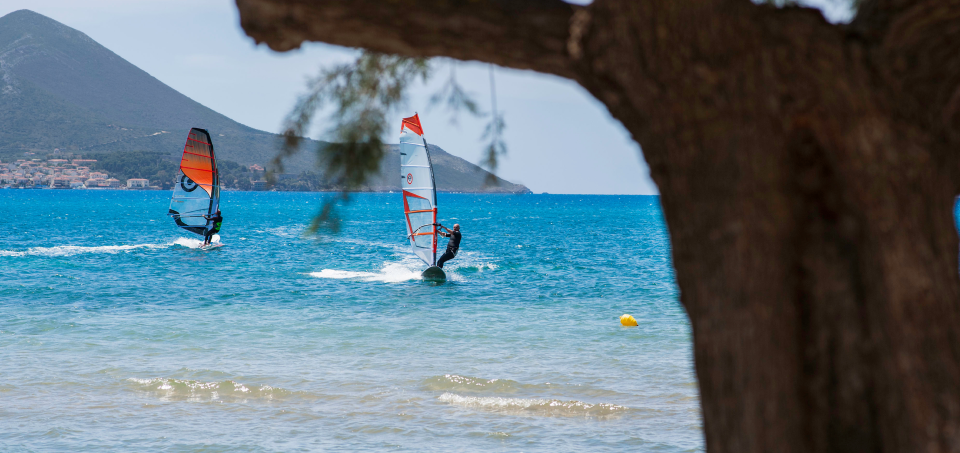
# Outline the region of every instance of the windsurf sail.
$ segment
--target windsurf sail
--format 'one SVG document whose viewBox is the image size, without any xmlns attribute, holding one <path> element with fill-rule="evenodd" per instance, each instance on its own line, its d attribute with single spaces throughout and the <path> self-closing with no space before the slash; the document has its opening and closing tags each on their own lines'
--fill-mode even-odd
<svg viewBox="0 0 960 453">
<path fill-rule="evenodd" d="M 407 227 L 408 236 L 413 252 L 430 266 L 435 266 L 437 257 L 437 231 L 434 226 L 437 218 L 437 204 L 436 187 L 432 164 L 426 141 L 423 136 L 423 130 L 417 114 L 402 121 L 400 140 L 400 164 L 404 214 Z"/>
<path fill-rule="evenodd" d="M 178 226 L 186 230 L 200 235 L 204 234 L 208 220 L 203 216 L 213 214 L 218 210 L 220 190 L 218 169 L 210 135 L 205 129 L 193 128 L 189 133 L 182 155 L 179 174 L 175 182 L 169 213 L 173 218 Z"/>
</svg>

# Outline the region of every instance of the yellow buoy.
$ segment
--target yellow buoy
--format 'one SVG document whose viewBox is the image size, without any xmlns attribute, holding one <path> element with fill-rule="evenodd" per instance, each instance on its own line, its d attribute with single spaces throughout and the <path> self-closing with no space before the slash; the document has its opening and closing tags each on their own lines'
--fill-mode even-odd
<svg viewBox="0 0 960 453">
<path fill-rule="evenodd" d="M 632 316 L 628 314 L 624 314 L 619 318 L 622 325 L 625 326 L 638 326 L 636 319 Z"/>
</svg>

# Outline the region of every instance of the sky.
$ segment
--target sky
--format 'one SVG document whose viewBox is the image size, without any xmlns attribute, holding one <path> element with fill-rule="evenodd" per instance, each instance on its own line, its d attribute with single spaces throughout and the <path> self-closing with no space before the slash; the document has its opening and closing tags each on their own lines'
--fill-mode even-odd
<svg viewBox="0 0 960 453">
<path fill-rule="evenodd" d="M 301 49 L 278 54 L 246 36 L 239 25 L 239 15 L 232 0 L 6 0 L 0 3 L 0 16 L 21 9 L 30 9 L 80 31 L 184 95 L 243 124 L 266 131 L 280 132 L 282 121 L 306 88 L 307 79 L 317 75 L 322 68 L 351 61 L 357 54 L 357 50 L 316 43 L 305 44 Z M 657 194 L 639 147 L 619 122 L 612 118 L 605 107 L 574 82 L 554 76 L 496 67 L 494 71 L 497 108 L 507 124 L 503 134 L 509 153 L 499 161 L 498 176 L 527 186 L 534 192 L 592 194 Z M 475 163 L 480 162 L 485 144 L 481 137 L 486 120 L 462 114 L 453 125 L 450 113 L 438 108 L 429 109 L 429 97 L 440 88 L 453 67 L 460 84 L 479 101 L 480 110 L 491 111 L 490 66 L 482 63 L 435 59 L 436 75 L 428 85 L 413 88 L 404 111 L 391 118 L 399 130 L 400 118 L 419 111 L 427 140 L 453 154 Z M 824 2 L 826 12 L 843 20 L 843 0 L 810 0 Z M 325 139 L 322 125 L 310 134 L 314 138 Z M 383 138 L 394 142 L 396 137 Z"/>
</svg>

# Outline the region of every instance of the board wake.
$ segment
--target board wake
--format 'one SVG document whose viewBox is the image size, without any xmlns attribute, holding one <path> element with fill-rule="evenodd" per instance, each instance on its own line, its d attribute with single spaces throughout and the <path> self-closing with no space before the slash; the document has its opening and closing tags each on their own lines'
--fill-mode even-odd
<svg viewBox="0 0 960 453">
<path fill-rule="evenodd" d="M 225 244 L 218 242 L 213 242 L 213 243 L 206 245 L 201 245 L 198 249 L 205 250 L 210 250 L 218 248 L 224 246 Z"/>
</svg>

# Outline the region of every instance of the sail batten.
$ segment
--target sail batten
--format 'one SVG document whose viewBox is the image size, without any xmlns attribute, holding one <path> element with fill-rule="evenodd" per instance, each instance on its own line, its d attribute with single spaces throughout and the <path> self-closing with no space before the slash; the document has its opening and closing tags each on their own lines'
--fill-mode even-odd
<svg viewBox="0 0 960 453">
<path fill-rule="evenodd" d="M 434 266 L 437 258 L 437 233 L 435 225 L 437 220 L 437 208 L 436 185 L 428 146 L 423 136 L 423 129 L 417 114 L 402 120 L 400 140 L 400 163 L 403 206 L 408 239 L 415 254 L 430 266 Z"/>
<path fill-rule="evenodd" d="M 193 128 L 189 132 L 183 151 L 177 179 L 175 183 L 169 211 L 178 226 L 190 232 L 203 235 L 209 220 L 204 217 L 217 212 L 219 204 L 219 175 L 212 140 L 209 133 L 205 129 Z"/>
</svg>

